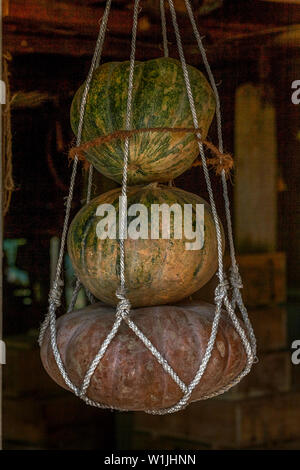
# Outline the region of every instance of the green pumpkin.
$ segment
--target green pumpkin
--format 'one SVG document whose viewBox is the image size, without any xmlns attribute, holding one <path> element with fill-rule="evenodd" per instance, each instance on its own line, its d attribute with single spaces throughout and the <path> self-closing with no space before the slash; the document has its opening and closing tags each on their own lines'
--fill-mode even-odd
<svg viewBox="0 0 300 470">
<path fill-rule="evenodd" d="M 194 127 L 184 80 L 181 63 L 173 58 L 159 58 L 143 62 L 136 62 L 134 72 L 134 82 L 131 127 L 135 129 L 155 127 Z M 193 134 L 148 132 L 130 137 L 128 180 L 129 185 L 158 181 L 165 182 L 178 176 L 189 168 L 199 153 L 199 148 Z M 82 136 L 83 143 L 125 128 L 129 70 L 129 62 L 112 62 L 101 65 L 94 73 L 87 100 Z M 85 150 L 85 157 L 101 173 L 119 183 L 122 179 L 124 152 L 124 141 L 119 139 Z M 202 131 L 202 137 L 205 138 L 214 115 L 215 101 L 213 92 L 204 75 L 196 68 L 188 66 L 189 75 L 196 108 L 199 126 Z M 84 85 L 75 94 L 71 109 L 71 123 L 73 131 L 77 134 L 81 102 Z"/>
<path fill-rule="evenodd" d="M 150 234 L 151 232 L 151 208 L 153 204 L 167 204 L 169 207 L 177 203 L 182 209 L 185 204 L 191 204 L 193 209 L 191 219 L 195 230 L 196 216 L 196 204 L 204 204 L 204 243 L 201 248 L 194 250 L 187 249 L 186 243 L 192 240 L 185 237 L 184 229 L 182 238 L 174 238 L 174 220 L 171 215 L 171 229 L 169 238 L 162 238 L 161 231 L 158 239 L 148 238 L 133 239 L 131 235 L 125 240 L 125 274 L 128 297 L 133 307 L 159 305 L 176 302 L 192 294 L 208 282 L 217 269 L 217 244 L 215 228 L 210 206 L 199 196 L 176 188 L 161 185 L 151 184 L 145 187 L 137 186 L 128 188 L 128 208 L 134 204 L 142 204 L 147 208 L 148 214 L 146 222 Z M 98 215 L 97 208 L 102 204 L 111 204 L 116 210 L 117 217 L 116 221 L 117 227 L 119 222 L 119 197 L 121 193 L 119 188 L 100 195 L 82 208 L 75 217 L 70 227 L 68 237 L 68 250 L 75 272 L 85 286 L 99 299 L 111 305 L 116 305 L 118 300 L 114 294 L 120 283 L 119 272 L 120 253 L 118 239 L 107 238 L 103 239 L 99 238 L 105 229 L 99 227 L 99 221 L 104 219 Z M 128 229 L 135 217 L 128 216 L 127 223 Z M 160 231 L 162 227 L 162 217 L 160 217 Z"/>
</svg>

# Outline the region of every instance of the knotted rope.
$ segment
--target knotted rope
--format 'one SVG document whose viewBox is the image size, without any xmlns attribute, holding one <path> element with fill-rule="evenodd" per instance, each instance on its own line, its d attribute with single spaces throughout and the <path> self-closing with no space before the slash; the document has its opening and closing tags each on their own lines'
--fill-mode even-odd
<svg viewBox="0 0 300 470">
<path fill-rule="evenodd" d="M 198 128 L 178 128 L 163 127 L 159 128 L 145 128 L 126 130 L 118 130 L 106 135 L 101 136 L 70 149 L 69 153 L 69 157 L 72 161 L 76 157 L 80 160 L 85 161 L 85 157 L 84 154 L 90 149 L 95 147 L 118 139 L 123 140 L 128 139 L 132 136 L 150 132 L 162 133 L 193 134 L 196 141 L 204 145 L 214 154 L 214 158 L 206 158 L 206 164 L 215 168 L 216 174 L 221 175 L 224 170 L 227 177 L 234 164 L 232 156 L 228 153 L 221 152 L 214 144 L 207 140 L 199 137 L 202 131 Z M 192 166 L 201 166 L 204 164 L 199 160 L 194 162 Z"/>
<path fill-rule="evenodd" d="M 64 282 L 60 279 L 55 279 L 53 283 L 53 285 L 50 291 L 48 299 L 49 301 L 49 305 L 52 305 L 55 310 L 59 308 L 61 304 L 62 290 L 63 290 Z M 41 345 L 44 335 L 49 325 L 50 321 L 50 308 L 40 328 L 38 343 Z"/>
</svg>

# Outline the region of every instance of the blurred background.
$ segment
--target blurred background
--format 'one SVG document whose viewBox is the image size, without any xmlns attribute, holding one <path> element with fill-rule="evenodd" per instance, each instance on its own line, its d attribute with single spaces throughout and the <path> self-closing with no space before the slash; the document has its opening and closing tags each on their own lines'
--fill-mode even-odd
<svg viewBox="0 0 300 470">
<path fill-rule="evenodd" d="M 243 293 L 258 340 L 259 362 L 241 384 L 217 399 L 197 403 L 174 415 L 158 417 L 139 413 L 123 413 L 104 411 L 88 407 L 50 380 L 42 368 L 37 343 L 38 328 L 47 309 L 48 291 L 54 272 L 64 215 L 64 199 L 68 190 L 70 170 L 67 154 L 74 137 L 69 125 L 69 109 L 74 93 L 87 75 L 98 29 L 105 3 L 91 0 L 39 0 L 3 0 L 3 78 L 7 84 L 7 106 L 3 107 L 4 189 L 4 284 L 3 333 L 7 348 L 7 365 L 3 367 L 3 440 L 5 449 L 261 449 L 300 449 L 300 367 L 291 363 L 292 342 L 300 338 L 300 106 L 292 102 L 292 83 L 300 78 L 300 2 L 272 0 L 193 0 L 192 5 L 218 85 L 222 103 L 225 149 L 235 155 L 235 170 L 230 190 L 238 259 L 244 283 Z M 121 61 L 129 58 L 132 17 L 132 1 L 114 0 L 103 53 L 103 61 Z M 162 39 L 158 0 L 143 0 L 138 29 L 137 60 L 145 60 L 163 55 Z M 185 10 L 184 0 L 176 0 L 176 4 L 187 62 L 204 69 Z M 201 167 L 194 167 L 174 181 L 177 186 L 207 198 Z M 72 208 L 76 213 L 84 196 L 85 171 L 81 170 Z M 65 263 L 66 280 L 63 310 L 69 298 L 73 283 L 72 267 L 66 254 Z M 211 173 L 220 217 L 225 220 L 220 179 Z M 95 195 L 113 188 L 115 183 L 97 174 L 93 190 Z M 169 13 L 167 9 L 170 56 L 178 58 L 177 49 Z M 215 282 L 214 278 L 207 286 L 193 297 L 212 301 Z M 215 121 L 208 137 L 216 143 Z M 77 305 L 84 306 L 86 299 L 81 292 Z"/>
</svg>

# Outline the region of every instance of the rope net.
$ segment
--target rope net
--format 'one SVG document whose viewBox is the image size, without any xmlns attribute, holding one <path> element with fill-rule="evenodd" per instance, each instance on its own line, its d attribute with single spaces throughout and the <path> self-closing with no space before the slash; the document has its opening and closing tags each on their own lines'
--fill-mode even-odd
<svg viewBox="0 0 300 470">
<path fill-rule="evenodd" d="M 66 384 L 72 392 L 83 400 L 86 404 L 100 408 L 112 408 L 111 406 L 91 400 L 87 394 L 92 377 L 111 342 L 118 332 L 120 325 L 124 321 L 156 359 L 163 369 L 169 375 L 182 391 L 182 398 L 174 405 L 168 408 L 157 410 L 146 410 L 147 413 L 160 415 L 172 413 L 183 409 L 188 403 L 195 388 L 199 383 L 205 371 L 214 347 L 223 306 L 226 310 L 243 345 L 247 356 L 246 366 L 240 374 L 226 386 L 211 394 L 204 396 L 202 400 L 222 394 L 238 383 L 248 373 L 256 359 L 256 339 L 240 292 L 242 282 L 235 256 L 227 182 L 226 178 L 227 168 L 224 162 L 221 105 L 216 83 L 208 62 L 202 41 L 189 0 L 185 0 L 186 9 L 205 68 L 216 99 L 216 112 L 218 135 L 218 149 L 213 145 L 214 155 L 219 161 L 219 171 L 222 181 L 231 263 L 229 282 L 224 271 L 222 253 L 222 235 L 208 168 L 209 162 L 206 158 L 204 148 L 207 142 L 203 141 L 199 127 L 193 95 L 173 0 L 168 0 L 169 7 L 191 112 L 194 128 L 188 130 L 196 136 L 215 226 L 217 242 L 218 269 L 217 274 L 219 283 L 215 290 L 215 314 L 210 335 L 204 356 L 193 380 L 188 384 L 184 383 L 158 350 L 130 318 L 131 305 L 126 295 L 125 262 L 125 244 L 127 180 L 129 153 L 129 138 L 135 130 L 131 130 L 132 101 L 137 29 L 140 4 L 139 0 L 134 1 L 126 116 L 126 128 L 121 137 L 125 139 L 123 174 L 121 194 L 123 202 L 120 206 L 120 284 L 116 294 L 119 301 L 117 305 L 115 319 L 112 327 L 86 372 L 80 388 L 72 383 L 65 368 L 57 345 L 56 332 L 56 312 L 60 305 L 63 285 L 62 274 L 62 266 L 76 175 L 81 146 L 81 140 L 86 104 L 92 78 L 95 69 L 100 63 L 103 46 L 112 0 L 107 0 L 99 31 L 94 53 L 85 86 L 81 103 L 76 147 L 73 153 L 73 162 L 69 193 L 66 204 L 65 217 L 55 279 L 49 295 L 49 309 L 40 330 L 39 342 L 41 346 L 45 332 L 49 327 L 51 345 L 56 363 Z M 164 0 L 160 0 L 160 7 L 162 26 L 163 47 L 165 57 L 169 55 Z M 77 279 L 68 312 L 73 310 L 82 283 Z M 86 202 L 90 202 L 93 173 L 93 168 L 91 164 L 89 168 L 88 186 Z M 245 331 L 235 312 L 236 306 L 240 310 L 245 327 Z M 94 298 L 87 292 L 88 297 L 92 303 Z M 232 296 L 227 295 L 230 287 L 232 291 Z"/>
</svg>

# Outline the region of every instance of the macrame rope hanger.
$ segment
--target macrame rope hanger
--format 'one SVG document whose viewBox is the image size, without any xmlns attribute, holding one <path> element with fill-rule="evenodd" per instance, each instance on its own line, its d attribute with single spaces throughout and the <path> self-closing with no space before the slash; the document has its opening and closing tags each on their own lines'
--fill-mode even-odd
<svg viewBox="0 0 300 470">
<path fill-rule="evenodd" d="M 221 230 L 200 132 L 197 132 L 199 150 L 215 226 L 217 241 L 219 284 L 215 290 L 215 300 L 216 308 L 210 336 L 204 356 L 193 380 L 188 384 L 184 383 L 156 348 L 130 318 L 131 305 L 126 295 L 125 262 L 125 246 L 124 242 L 126 227 L 127 175 L 129 155 L 129 136 L 125 140 L 123 173 L 120 210 L 120 285 L 115 294 L 119 300 L 116 310 L 115 321 L 110 331 L 87 370 L 81 386 L 74 385 L 67 374 L 58 349 L 56 335 L 56 312 L 61 304 L 63 282 L 62 277 L 62 268 L 68 227 L 78 164 L 78 155 L 74 155 L 69 192 L 66 202 L 65 217 L 55 279 L 49 295 L 49 308 L 40 330 L 39 342 L 41 346 L 45 332 L 49 328 L 52 351 L 59 370 L 66 384 L 73 393 L 89 405 L 101 408 L 113 408 L 109 406 L 93 401 L 87 395 L 90 382 L 95 371 L 121 324 L 123 320 L 143 343 L 182 391 L 182 398 L 173 406 L 159 410 L 146 410 L 147 413 L 160 415 L 172 413 L 183 409 L 187 404 L 193 391 L 200 381 L 205 371 L 214 347 L 222 308 L 224 306 L 243 344 L 247 357 L 247 362 L 243 371 L 226 387 L 202 398 L 207 399 L 223 393 L 235 385 L 248 373 L 256 359 L 256 340 L 240 291 L 242 284 L 236 260 L 232 229 L 229 199 L 225 171 L 221 173 L 231 260 L 230 277 L 228 283 L 223 267 Z M 100 62 L 112 0 L 107 0 L 90 68 L 85 85 L 81 103 L 76 146 L 80 146 L 87 99 L 93 74 Z M 186 8 L 197 44 L 211 85 L 215 95 L 219 151 L 223 154 L 222 116 L 219 95 L 214 77 L 208 62 L 202 41 L 189 0 L 185 0 Z M 174 30 L 194 127 L 199 129 L 194 100 L 173 0 L 168 0 Z M 131 122 L 137 28 L 139 11 L 139 0 L 134 1 L 126 116 L 126 130 L 131 131 Z M 163 43 L 164 57 L 169 56 L 164 0 L 160 0 L 160 7 Z M 78 293 L 82 286 L 77 278 L 68 312 L 74 309 Z M 86 203 L 90 202 L 93 176 L 93 168 L 91 164 L 89 170 Z M 242 326 L 235 312 L 236 307 L 240 309 L 246 331 Z M 86 291 L 88 298 L 92 304 L 94 299 L 90 292 Z M 229 287 L 233 288 L 231 299 L 228 294 Z"/>
</svg>

